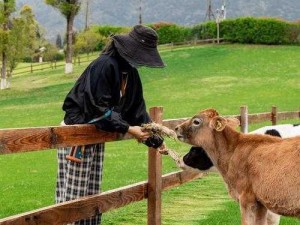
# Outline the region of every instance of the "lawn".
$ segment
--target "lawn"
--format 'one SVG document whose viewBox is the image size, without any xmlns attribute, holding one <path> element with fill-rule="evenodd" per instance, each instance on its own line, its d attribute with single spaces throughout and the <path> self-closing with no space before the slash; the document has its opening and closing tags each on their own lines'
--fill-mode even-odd
<svg viewBox="0 0 300 225">
<path fill-rule="evenodd" d="M 140 71 L 147 107 L 158 106 L 164 106 L 164 118 L 178 118 L 191 116 L 201 109 L 211 107 L 215 108 L 223 115 L 239 114 L 240 105 L 248 105 L 250 113 L 254 113 L 270 111 L 272 106 L 276 105 L 279 111 L 291 111 L 298 110 L 300 105 L 300 60 L 299 47 L 293 46 L 220 45 L 203 45 L 205 46 L 188 47 L 169 50 L 162 50 L 162 56 L 167 65 L 165 69 L 155 69 L 141 68 Z M 73 75 L 65 75 L 62 68 L 18 75 L 13 77 L 11 89 L 0 91 L 0 128 L 46 126 L 59 124 L 63 116 L 61 106 L 65 96 L 87 64 L 76 66 Z M 0 156 L 0 218 L 45 206 L 53 204 L 54 199 L 55 178 L 56 168 L 56 154 L 55 150 L 44 151 Z M 219 224 L 226 225 L 239 224 L 239 212 L 238 205 L 229 198 L 221 178 L 215 173 L 163 193 L 163 206 L 162 225 L 214 225 Z M 147 179 L 147 152 L 145 146 L 137 144 L 134 140 L 119 142 L 107 143 L 104 164 L 103 191 L 142 181 Z M 142 201 L 107 213 L 103 217 L 103 225 L 127 225 L 146 224 L 146 202 Z M 177 171 L 176 165 L 165 155 L 163 161 L 163 173 Z M 168 140 L 166 144 L 182 154 L 189 149 L 187 145 Z M 299 220 L 283 218 L 281 224 L 300 224 Z M 250 129 L 259 126 L 254 124 Z M 297 120 L 288 122 L 300 122 Z"/>
</svg>

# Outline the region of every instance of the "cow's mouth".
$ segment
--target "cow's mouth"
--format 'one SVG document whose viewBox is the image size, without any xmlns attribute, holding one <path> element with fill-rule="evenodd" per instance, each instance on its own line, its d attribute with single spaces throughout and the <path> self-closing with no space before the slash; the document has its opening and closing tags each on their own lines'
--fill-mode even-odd
<svg viewBox="0 0 300 225">
<path fill-rule="evenodd" d="M 184 139 L 184 136 L 180 134 L 177 134 L 177 139 L 181 141 L 185 140 Z"/>
</svg>

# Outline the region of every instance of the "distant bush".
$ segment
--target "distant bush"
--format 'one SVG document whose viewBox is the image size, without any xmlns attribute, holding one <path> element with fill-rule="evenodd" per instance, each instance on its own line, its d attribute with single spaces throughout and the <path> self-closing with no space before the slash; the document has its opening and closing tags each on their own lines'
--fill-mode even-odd
<svg viewBox="0 0 300 225">
<path fill-rule="evenodd" d="M 105 45 L 106 45 L 109 40 L 109 37 L 113 35 L 120 34 L 128 33 L 131 29 L 131 27 L 127 27 L 109 26 L 93 26 L 89 29 L 93 32 L 99 35 L 100 38 L 95 47 L 96 52 L 97 51 L 101 51 Z"/>
<path fill-rule="evenodd" d="M 226 20 L 221 23 L 220 28 L 224 38 L 229 41 L 234 42 L 243 43 L 266 44 L 286 44 L 290 42 L 286 36 L 287 27 L 290 25 L 287 22 L 272 18 L 263 19 L 247 17 L 248 18 L 239 18 L 235 20 Z"/>
<path fill-rule="evenodd" d="M 92 29 L 100 34 L 105 37 L 109 37 L 109 36 L 117 34 L 128 33 L 131 29 L 130 27 L 126 27 L 110 26 L 94 26 Z"/>
<path fill-rule="evenodd" d="M 105 44 L 107 40 L 107 38 L 100 34 L 94 29 L 87 29 L 77 34 L 75 39 L 74 48 L 74 55 L 76 56 L 83 53 L 89 53 L 94 51 L 98 51 L 102 49 L 102 48 Z"/>
<path fill-rule="evenodd" d="M 194 26 L 191 31 L 193 37 L 200 40 L 205 39 L 209 39 L 216 38 L 217 31 L 217 27 L 215 22 L 211 21 L 197 25 Z"/>
<path fill-rule="evenodd" d="M 28 56 L 25 56 L 22 61 L 25 63 L 29 63 L 33 62 L 33 61 L 32 57 Z"/>
<path fill-rule="evenodd" d="M 48 61 L 48 62 L 52 61 L 56 61 L 63 60 L 64 59 L 64 55 L 62 51 L 61 53 L 56 46 L 52 44 L 48 44 L 44 47 L 46 48 L 45 53 L 44 51 L 42 55 L 43 57 L 43 61 Z M 40 54 L 36 55 L 36 60 L 38 60 L 39 55 Z"/>
<path fill-rule="evenodd" d="M 191 40 L 191 28 L 180 26 L 172 23 L 164 22 L 158 22 L 158 23 L 146 25 L 154 29 L 158 33 L 159 37 L 159 44 L 162 44 L 174 42 L 182 42 L 187 40 Z M 94 30 L 100 34 L 105 37 L 108 37 L 112 35 L 119 34 L 128 33 L 133 28 L 131 27 L 127 27 L 107 26 L 97 26 L 93 27 L 93 31 Z"/>
<path fill-rule="evenodd" d="M 220 37 L 225 39 L 227 41 L 237 43 L 264 44 L 300 44 L 300 23 L 292 23 L 274 18 L 262 18 L 244 17 L 246 18 L 229 19 L 225 20 L 220 23 Z M 215 22 L 209 22 L 197 25 L 192 28 L 192 34 L 199 39 L 216 38 L 217 27 Z"/>
<path fill-rule="evenodd" d="M 191 40 L 192 38 L 191 28 L 181 26 L 171 23 L 164 22 L 160 22 L 158 23 L 149 25 L 158 33 L 159 39 L 159 44 L 163 44 L 175 42 L 181 42 Z"/>
<path fill-rule="evenodd" d="M 52 59 L 53 62 L 53 60 L 56 61 L 61 61 L 65 59 L 65 55 L 63 53 L 59 52 L 58 52 L 55 54 L 54 55 Z"/>
<path fill-rule="evenodd" d="M 243 17 L 245 18 L 229 19 L 225 20 L 220 23 L 220 38 L 223 38 L 227 41 L 235 43 L 264 44 L 300 44 L 300 21 L 293 23 L 274 18 L 265 18 Z M 211 39 L 217 37 L 217 26 L 215 21 L 210 21 L 190 27 L 186 27 L 168 22 L 160 22 L 146 25 L 156 30 L 159 36 L 159 44 L 176 43 L 195 40 Z M 95 26 L 90 29 L 105 38 L 98 42 L 96 49 L 100 51 L 109 39 L 109 36 L 117 34 L 128 33 L 133 27 L 103 26 Z"/>
<path fill-rule="evenodd" d="M 287 29 L 287 33 L 286 35 L 289 40 L 290 43 L 295 44 L 300 44 L 300 20 L 299 22 L 290 24 L 290 25 Z"/>
</svg>

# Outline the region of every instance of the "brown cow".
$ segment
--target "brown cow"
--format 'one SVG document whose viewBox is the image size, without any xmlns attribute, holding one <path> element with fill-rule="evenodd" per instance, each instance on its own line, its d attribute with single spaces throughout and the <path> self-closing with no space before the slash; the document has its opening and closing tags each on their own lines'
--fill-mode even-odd
<svg viewBox="0 0 300 225">
<path fill-rule="evenodd" d="M 232 197 L 239 202 L 241 210 L 242 225 L 267 225 L 267 209 L 278 214 L 288 216 L 300 217 L 300 137 L 283 139 L 276 137 L 266 135 L 254 134 L 243 134 L 235 130 L 234 123 L 236 127 L 240 122 L 232 118 L 223 118 L 213 109 L 209 109 L 200 112 L 199 114 L 177 126 L 175 130 L 177 134 L 178 139 L 191 145 L 203 147 L 212 161 L 219 171 L 228 187 L 229 192 Z"/>
</svg>

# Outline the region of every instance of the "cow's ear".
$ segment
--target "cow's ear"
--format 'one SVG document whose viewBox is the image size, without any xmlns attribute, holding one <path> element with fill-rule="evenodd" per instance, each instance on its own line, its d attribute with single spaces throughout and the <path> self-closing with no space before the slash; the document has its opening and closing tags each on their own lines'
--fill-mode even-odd
<svg viewBox="0 0 300 225">
<path fill-rule="evenodd" d="M 198 114 L 203 114 L 210 118 L 212 118 L 220 115 L 218 113 L 215 109 L 207 109 L 202 111 Z"/>
<path fill-rule="evenodd" d="M 235 129 L 240 125 L 240 121 L 238 119 L 234 118 L 229 118 L 225 119 L 227 120 L 227 125 Z"/>
<path fill-rule="evenodd" d="M 210 122 L 210 126 L 217 131 L 221 131 L 225 128 L 227 124 L 227 120 L 225 118 L 218 116 L 216 117 L 214 117 Z"/>
</svg>

